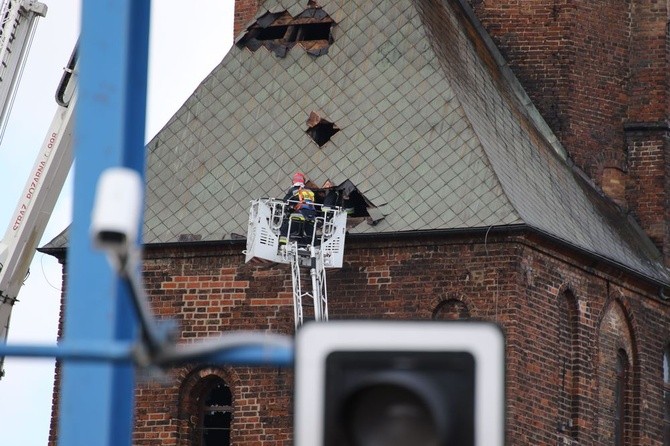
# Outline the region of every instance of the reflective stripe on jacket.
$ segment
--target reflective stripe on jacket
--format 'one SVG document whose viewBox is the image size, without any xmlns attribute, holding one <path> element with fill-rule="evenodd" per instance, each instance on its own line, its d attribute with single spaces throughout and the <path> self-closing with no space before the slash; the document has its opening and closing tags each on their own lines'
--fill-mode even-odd
<svg viewBox="0 0 670 446">
<path fill-rule="evenodd" d="M 314 210 L 315 208 L 313 204 L 314 202 L 314 193 L 309 189 L 294 186 L 289 190 L 284 198 L 284 201 L 289 202 L 290 206 L 293 210 L 298 211 L 304 209 Z"/>
<path fill-rule="evenodd" d="M 296 195 L 298 203 L 293 207 L 297 211 L 301 209 L 310 209 L 310 210 L 314 209 L 313 203 L 314 201 L 314 193 L 308 189 L 302 188 L 298 190 Z"/>
</svg>

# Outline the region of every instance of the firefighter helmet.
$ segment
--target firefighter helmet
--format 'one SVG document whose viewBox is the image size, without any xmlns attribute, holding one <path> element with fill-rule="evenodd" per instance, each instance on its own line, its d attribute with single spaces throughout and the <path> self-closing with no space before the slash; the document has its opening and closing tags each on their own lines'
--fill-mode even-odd
<svg viewBox="0 0 670 446">
<path fill-rule="evenodd" d="M 305 178 L 303 174 L 299 172 L 298 172 L 294 174 L 292 180 L 294 185 L 298 184 L 303 185 L 304 185 L 305 181 Z"/>
</svg>

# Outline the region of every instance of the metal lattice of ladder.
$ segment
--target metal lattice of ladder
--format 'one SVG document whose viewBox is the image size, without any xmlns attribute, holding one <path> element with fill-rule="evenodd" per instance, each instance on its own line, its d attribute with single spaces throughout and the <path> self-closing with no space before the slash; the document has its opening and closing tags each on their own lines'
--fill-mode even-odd
<svg viewBox="0 0 670 446">
<path fill-rule="evenodd" d="M 294 317 L 296 328 L 300 327 L 304 321 L 305 317 L 304 312 L 304 298 L 310 298 L 313 305 L 313 312 L 314 320 L 319 321 L 328 321 L 326 271 L 323 264 L 322 252 L 313 246 L 306 247 L 299 247 L 298 243 L 294 241 L 286 247 L 287 255 L 291 262 L 293 292 L 294 302 Z M 304 258 L 305 254 L 309 254 L 310 267 L 311 291 L 303 291 L 301 280 L 301 257 Z"/>
<path fill-rule="evenodd" d="M 38 18 L 46 16 L 47 8 L 45 4 L 32 0 L 4 0 L 0 6 L 0 139 L 1 141 L 13 103 L 35 30 Z"/>
</svg>

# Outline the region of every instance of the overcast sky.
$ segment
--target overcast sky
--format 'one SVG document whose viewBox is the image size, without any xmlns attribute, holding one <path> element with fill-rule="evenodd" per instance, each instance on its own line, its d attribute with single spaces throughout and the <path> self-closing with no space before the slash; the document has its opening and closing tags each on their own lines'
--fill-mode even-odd
<svg viewBox="0 0 670 446">
<path fill-rule="evenodd" d="M 154 0 L 152 6 L 148 103 L 146 140 L 152 138 L 190 95 L 207 74 L 220 62 L 232 44 L 233 0 Z M 41 0 L 49 9 L 46 17 L 40 20 L 5 135 L 0 147 L 0 173 L 3 185 L 0 202 L 0 238 L 5 231 L 57 107 L 54 98 L 56 88 L 77 38 L 80 27 L 80 0 Z M 0 380 L 0 446 L 44 446 L 47 442 L 50 419 L 54 366 L 51 360 L 23 360 L 8 358 L 5 362 L 6 377 Z M 52 257 L 37 253 L 31 266 L 30 275 L 19 295 L 19 301 L 14 307 L 9 332 L 9 343 L 55 344 L 60 301 L 61 267 Z M 48 242 L 69 224 L 71 216 L 72 182 L 68 180 L 40 244 Z"/>
</svg>

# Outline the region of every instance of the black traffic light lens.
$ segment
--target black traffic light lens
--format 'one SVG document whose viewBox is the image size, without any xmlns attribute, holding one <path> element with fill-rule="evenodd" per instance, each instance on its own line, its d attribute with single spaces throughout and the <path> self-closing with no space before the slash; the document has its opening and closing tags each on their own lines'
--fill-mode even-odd
<svg viewBox="0 0 670 446">
<path fill-rule="evenodd" d="M 403 386 L 387 384 L 388 385 L 374 385 L 362 389 L 357 392 L 344 404 L 344 427 L 346 434 L 353 446 L 439 446 L 439 439 L 440 435 L 430 407 L 418 394 Z"/>
<path fill-rule="evenodd" d="M 333 351 L 326 357 L 324 446 L 474 446 L 474 397 L 475 365 L 474 358 L 469 352 L 376 351 Z"/>
</svg>

